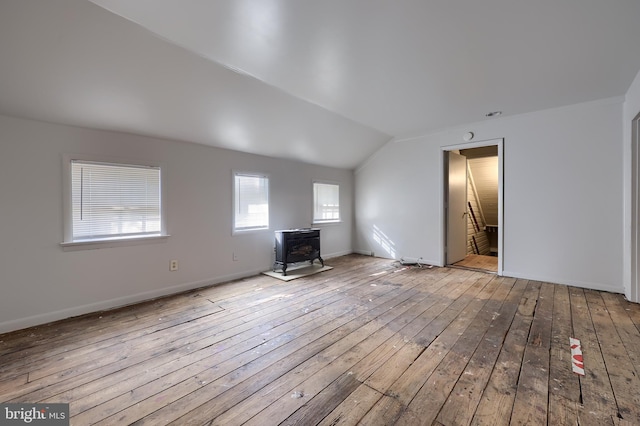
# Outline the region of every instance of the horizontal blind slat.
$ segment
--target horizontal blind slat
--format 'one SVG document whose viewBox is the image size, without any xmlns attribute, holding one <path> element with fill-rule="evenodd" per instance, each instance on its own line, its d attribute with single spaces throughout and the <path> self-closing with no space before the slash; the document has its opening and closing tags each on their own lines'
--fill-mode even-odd
<svg viewBox="0 0 640 426">
<path fill-rule="evenodd" d="M 110 164 L 79 161 L 72 161 L 72 223 L 74 240 L 113 238 L 141 235 L 155 235 L 161 233 L 160 169 L 156 167 Z"/>
<path fill-rule="evenodd" d="M 255 175 L 235 173 L 235 207 L 235 229 L 239 230 L 268 228 L 269 224 L 269 182 L 268 177 L 261 175 Z"/>
<path fill-rule="evenodd" d="M 340 219 L 339 192 L 339 185 L 335 184 L 331 184 L 314 182 L 314 222 L 329 221 L 335 221 Z"/>
</svg>

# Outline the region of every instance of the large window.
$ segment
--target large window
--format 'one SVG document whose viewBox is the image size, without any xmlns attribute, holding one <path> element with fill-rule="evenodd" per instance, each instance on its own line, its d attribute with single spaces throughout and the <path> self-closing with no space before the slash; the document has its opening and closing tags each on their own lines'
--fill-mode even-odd
<svg viewBox="0 0 640 426">
<path fill-rule="evenodd" d="M 234 231 L 243 231 L 269 228 L 269 177 L 261 174 L 242 173 L 234 172 Z"/>
<path fill-rule="evenodd" d="M 159 167 L 153 167 L 74 160 L 71 160 L 70 168 L 71 176 L 71 231 L 67 238 L 68 242 L 85 242 L 126 239 L 140 237 L 160 236 L 162 231 L 161 202 L 161 172 Z"/>
<path fill-rule="evenodd" d="M 340 221 L 339 189 L 339 185 L 335 184 L 318 182 L 313 182 L 313 188 L 314 210 L 313 222 L 317 223 L 336 222 Z"/>
</svg>

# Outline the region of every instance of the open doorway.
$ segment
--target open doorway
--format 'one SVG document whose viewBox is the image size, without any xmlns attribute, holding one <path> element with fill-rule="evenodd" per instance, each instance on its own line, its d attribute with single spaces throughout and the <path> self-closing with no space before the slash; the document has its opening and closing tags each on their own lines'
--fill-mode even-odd
<svg viewBox="0 0 640 426">
<path fill-rule="evenodd" d="M 445 225 L 444 252 L 445 260 L 443 264 L 502 274 L 502 190 L 503 186 L 502 169 L 502 139 L 485 142 L 452 146 L 443 148 L 444 166 L 444 209 Z"/>
</svg>

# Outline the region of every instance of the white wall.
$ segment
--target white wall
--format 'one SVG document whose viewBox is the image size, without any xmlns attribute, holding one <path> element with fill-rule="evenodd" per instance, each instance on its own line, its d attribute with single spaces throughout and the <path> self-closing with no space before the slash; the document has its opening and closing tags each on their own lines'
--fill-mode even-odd
<svg viewBox="0 0 640 426">
<path fill-rule="evenodd" d="M 504 137 L 504 275 L 623 292 L 622 261 L 623 198 L 622 191 L 622 99 L 616 98 L 481 122 L 409 140 L 389 142 L 356 171 L 356 231 L 354 250 L 360 252 L 374 252 L 376 256 L 399 258 L 422 258 L 429 263 L 441 265 L 443 225 L 442 204 L 442 146 L 463 144 L 462 137 L 467 130 L 475 132 L 474 142 Z M 381 229 L 394 249 L 392 255 L 373 236 Z"/>
<path fill-rule="evenodd" d="M 343 223 L 322 226 L 322 253 L 324 258 L 351 252 L 353 229 L 353 172 L 242 153 L 188 143 L 156 139 L 112 132 L 91 130 L 0 116 L 0 332 L 6 331 L 234 278 L 251 275 L 270 268 L 273 260 L 273 229 L 311 226 L 312 208 L 312 179 L 322 179 L 339 182 Z M 63 240 L 62 176 L 63 154 L 90 154 L 162 162 L 166 171 L 166 196 L 169 238 L 161 243 L 76 251 L 63 251 L 59 244 Z M 270 173 L 271 231 L 232 236 L 231 229 L 232 169 Z M 179 272 L 169 272 L 170 259 L 179 259 Z M 238 253 L 239 261 L 232 261 L 232 252 Z"/>
<path fill-rule="evenodd" d="M 631 123 L 640 113 L 640 71 L 629 89 L 625 98 L 623 120 L 624 156 L 625 160 L 623 181 L 624 191 L 624 248 L 625 252 L 624 261 L 624 280 L 625 294 L 628 299 L 635 302 L 640 302 L 640 281 L 638 271 L 638 253 L 640 253 L 637 235 L 640 228 L 640 211 L 638 211 L 638 199 L 640 199 L 640 185 L 638 185 L 638 172 L 636 167 L 635 173 L 632 173 L 632 156 L 636 155 L 636 166 L 640 149 L 640 147 L 631 148 L 636 143 L 632 139 Z M 636 233 L 636 238 L 632 238 L 632 233 Z M 631 183 L 635 177 L 636 185 Z"/>
</svg>

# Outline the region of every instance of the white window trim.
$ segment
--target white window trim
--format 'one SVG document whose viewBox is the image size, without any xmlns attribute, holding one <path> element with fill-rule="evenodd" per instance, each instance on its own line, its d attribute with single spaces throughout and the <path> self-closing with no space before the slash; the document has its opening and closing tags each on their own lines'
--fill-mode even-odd
<svg viewBox="0 0 640 426">
<path fill-rule="evenodd" d="M 164 241 L 170 236 L 167 231 L 166 198 L 166 171 L 161 162 L 143 161 L 106 156 L 83 154 L 63 154 L 63 240 L 60 244 L 65 251 L 70 251 L 146 244 Z M 161 194 L 161 228 L 160 235 L 154 236 L 143 236 L 121 237 L 99 240 L 73 241 L 72 196 L 72 163 L 74 161 L 85 161 L 148 167 L 156 167 L 160 168 Z"/>
<path fill-rule="evenodd" d="M 232 200 L 231 205 L 232 227 L 232 235 L 244 235 L 254 233 L 263 233 L 268 232 L 271 228 L 271 179 L 268 173 L 248 171 L 244 170 L 232 170 L 232 177 L 231 190 Z M 269 179 L 267 188 L 268 196 L 268 223 L 266 227 L 261 227 L 242 229 L 236 229 L 236 188 L 235 177 L 238 175 L 242 175 L 260 177 Z"/>
<path fill-rule="evenodd" d="M 341 195 L 341 185 L 339 182 L 326 180 L 312 180 L 312 210 L 311 208 L 312 215 L 312 224 L 315 226 L 329 225 L 333 225 L 342 223 L 342 204 L 340 199 Z M 321 220 L 316 220 L 314 216 L 315 216 L 315 187 L 314 189 L 316 183 L 321 184 L 335 185 L 338 186 L 339 194 L 339 219 Z"/>
</svg>

